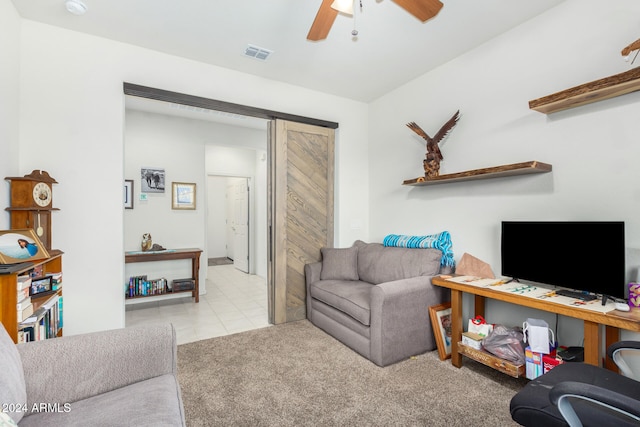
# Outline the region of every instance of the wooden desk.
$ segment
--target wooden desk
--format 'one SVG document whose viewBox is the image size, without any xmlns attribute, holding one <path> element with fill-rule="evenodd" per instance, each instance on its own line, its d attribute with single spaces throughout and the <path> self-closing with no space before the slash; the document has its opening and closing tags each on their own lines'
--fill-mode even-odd
<svg viewBox="0 0 640 427">
<path fill-rule="evenodd" d="M 199 301 L 199 274 L 200 256 L 203 250 L 196 248 L 189 248 L 185 249 L 170 249 L 165 251 L 143 252 L 125 252 L 125 263 L 149 262 L 160 261 L 165 261 L 185 259 L 191 259 L 192 263 L 192 277 L 194 280 L 194 288 L 192 292 L 192 297 L 194 297 L 197 304 Z"/>
<path fill-rule="evenodd" d="M 619 340 L 619 330 L 624 329 L 640 333 L 640 314 L 620 312 L 601 313 L 557 303 L 494 290 L 489 287 L 481 287 L 449 281 L 440 277 L 433 277 L 432 284 L 451 289 L 452 327 L 452 364 L 457 367 L 462 367 L 462 356 L 458 350 L 458 344 L 461 340 L 463 329 L 462 306 L 462 293 L 468 293 L 475 296 L 475 315 L 480 315 L 484 317 L 485 307 L 485 298 L 502 301 L 584 320 L 584 358 L 585 362 L 596 366 L 600 366 L 600 346 L 601 340 L 600 325 L 606 325 L 606 347 Z M 604 366 L 615 371 L 615 365 L 612 361 L 607 360 Z"/>
</svg>

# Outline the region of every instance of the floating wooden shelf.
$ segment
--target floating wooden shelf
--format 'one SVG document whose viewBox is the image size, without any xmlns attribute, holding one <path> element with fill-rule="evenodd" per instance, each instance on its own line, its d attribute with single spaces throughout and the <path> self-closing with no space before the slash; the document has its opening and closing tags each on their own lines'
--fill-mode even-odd
<svg viewBox="0 0 640 427">
<path fill-rule="evenodd" d="M 587 83 L 537 99 L 529 101 L 529 108 L 542 113 L 548 114 L 618 96 L 640 90 L 640 68 L 635 68 L 628 71 L 608 77 Z"/>
<path fill-rule="evenodd" d="M 420 186 L 440 184 L 454 182 L 484 179 L 518 175 L 550 172 L 552 169 L 552 165 L 536 161 L 526 162 L 468 171 L 450 174 L 442 175 L 428 179 L 424 177 L 417 178 L 403 181 L 403 185 Z"/>
</svg>

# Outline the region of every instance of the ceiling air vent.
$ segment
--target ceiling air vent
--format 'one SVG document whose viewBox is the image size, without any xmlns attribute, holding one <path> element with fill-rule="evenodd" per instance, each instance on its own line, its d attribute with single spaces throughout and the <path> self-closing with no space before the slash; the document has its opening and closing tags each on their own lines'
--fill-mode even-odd
<svg viewBox="0 0 640 427">
<path fill-rule="evenodd" d="M 245 50 L 244 55 L 258 60 L 265 61 L 267 60 L 269 56 L 273 53 L 273 51 L 253 45 L 248 45 Z"/>
</svg>

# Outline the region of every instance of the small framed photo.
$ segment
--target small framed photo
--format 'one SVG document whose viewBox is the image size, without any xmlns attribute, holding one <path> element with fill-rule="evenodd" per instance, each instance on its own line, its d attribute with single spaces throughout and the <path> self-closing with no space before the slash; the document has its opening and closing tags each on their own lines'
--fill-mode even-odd
<svg viewBox="0 0 640 427">
<path fill-rule="evenodd" d="M 438 305 L 429 307 L 429 311 L 431 323 L 436 342 L 440 360 L 445 360 L 451 357 L 451 341 L 452 337 L 451 322 L 451 303 L 445 303 Z"/>
<path fill-rule="evenodd" d="M 187 210 L 196 210 L 196 184 L 194 183 L 172 182 L 172 209 Z"/>
<path fill-rule="evenodd" d="M 133 188 L 134 184 L 133 180 L 125 180 L 124 185 L 124 208 L 127 209 L 133 209 L 133 195 L 134 193 Z"/>
<path fill-rule="evenodd" d="M 49 255 L 46 249 L 32 229 L 17 229 L 11 230 L 0 231 L 0 264 L 13 264 L 49 258 Z"/>
<path fill-rule="evenodd" d="M 32 280 L 30 291 L 30 295 L 36 295 L 52 291 L 52 279 L 51 275 L 46 277 Z"/>
</svg>

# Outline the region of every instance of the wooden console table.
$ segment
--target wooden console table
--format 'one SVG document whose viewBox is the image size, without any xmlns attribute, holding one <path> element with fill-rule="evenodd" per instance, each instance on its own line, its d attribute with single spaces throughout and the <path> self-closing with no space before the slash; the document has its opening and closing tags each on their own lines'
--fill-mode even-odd
<svg viewBox="0 0 640 427">
<path fill-rule="evenodd" d="M 196 303 L 199 303 L 199 276 L 200 256 L 203 250 L 196 248 L 189 248 L 185 249 L 171 249 L 164 251 L 142 252 L 125 252 L 125 263 L 151 262 L 187 259 L 191 259 L 192 263 L 192 278 L 194 281 L 194 289 L 191 291 Z"/>
<path fill-rule="evenodd" d="M 462 308 L 462 293 L 468 293 L 475 296 L 475 315 L 485 316 L 485 299 L 487 298 L 501 301 L 584 320 L 584 361 L 590 364 L 600 366 L 600 348 L 601 340 L 600 325 L 605 325 L 606 346 L 618 341 L 620 328 L 640 333 L 640 316 L 633 313 L 617 312 L 601 313 L 557 303 L 527 297 L 515 294 L 493 290 L 489 287 L 481 287 L 449 281 L 444 278 L 437 276 L 432 279 L 432 284 L 451 289 L 452 325 L 452 341 L 451 356 L 452 364 L 457 367 L 462 367 L 462 356 L 457 347 L 462 338 L 463 327 Z M 615 365 L 612 361 L 606 360 L 605 367 L 616 371 Z"/>
</svg>

